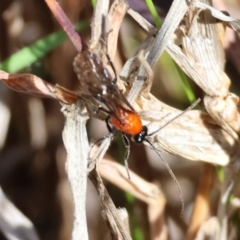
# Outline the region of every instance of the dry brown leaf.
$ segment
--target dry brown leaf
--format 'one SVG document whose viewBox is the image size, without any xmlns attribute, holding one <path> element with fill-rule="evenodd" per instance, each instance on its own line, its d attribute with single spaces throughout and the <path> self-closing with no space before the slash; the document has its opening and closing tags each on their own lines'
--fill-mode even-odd
<svg viewBox="0 0 240 240">
<path fill-rule="evenodd" d="M 65 104 L 72 104 L 76 102 L 79 98 L 79 97 L 75 91 L 72 91 L 61 86 L 57 84 L 56 84 L 54 92 L 55 96 L 56 94 L 57 99 L 61 100 L 59 101 Z"/>
<path fill-rule="evenodd" d="M 37 97 L 45 97 L 57 99 L 56 98 L 54 94 L 54 86 L 51 84 L 34 75 L 30 74 L 10 74 L 1 70 L 0 71 L 0 79 L 9 87 L 16 91 L 28 94 L 30 94 Z"/>
<path fill-rule="evenodd" d="M 57 99 L 61 102 L 65 104 L 71 104 L 76 102 L 79 98 L 79 97 L 75 91 L 72 91 L 61 86 L 57 84 L 56 86 L 53 85 L 32 74 L 10 74 L 1 70 L 0 71 L 0 79 L 9 87 L 15 91 L 16 91 L 32 95 L 36 97 L 41 97 Z"/>
<path fill-rule="evenodd" d="M 129 240 L 133 239 L 131 238 L 129 230 L 124 221 L 122 214 L 118 211 L 117 210 L 114 204 L 105 187 L 99 174 L 98 163 L 96 167 L 89 175 L 90 179 L 94 185 L 99 195 L 102 208 L 102 213 L 104 220 L 105 220 L 113 238 L 114 239 L 125 240 Z"/>
<path fill-rule="evenodd" d="M 195 5 L 186 6 L 184 1 L 176 1 L 171 7 L 175 9 L 169 12 L 163 27 L 159 32 L 159 39 L 164 38 L 167 46 L 166 50 L 185 72 L 192 79 L 204 90 L 206 94 L 204 102 L 207 109 L 212 118 L 204 113 L 195 111 L 187 113 L 156 134 L 152 140 L 159 150 L 162 148 L 171 153 L 177 154 L 192 160 L 197 160 L 223 165 L 227 165 L 230 161 L 235 162 L 240 157 L 238 134 L 240 127 L 240 117 L 237 106 L 238 102 L 238 97 L 234 94 L 229 92 L 230 80 L 223 70 L 225 60 L 218 30 L 210 11 L 211 7 L 204 11 L 197 11 Z M 148 131 L 150 133 L 159 128 L 173 117 L 170 117 L 165 120 L 161 120 L 167 115 L 176 116 L 177 111 L 167 106 L 156 99 L 150 94 L 146 95 L 143 88 L 144 84 L 148 89 L 152 82 L 143 84 L 143 81 L 138 81 L 131 90 L 128 96 L 129 101 L 133 103 L 139 94 L 139 88 L 141 89 L 141 96 L 137 100 L 138 105 L 134 105 L 138 112 L 145 111 L 145 116 L 142 114 L 144 120 L 149 120 L 150 115 L 155 116 L 147 124 L 153 129 Z M 140 59 L 136 57 L 124 66 L 123 76 L 130 82 L 136 79 L 146 79 L 150 74 L 141 75 L 143 72 L 133 75 L 132 70 L 136 66 L 135 59 Z M 179 17 L 181 15 L 183 20 L 179 26 L 169 20 L 175 21 L 175 15 L 178 15 L 177 20 L 180 24 Z M 184 19 L 182 13 L 174 12 L 181 7 L 186 11 L 186 15 Z M 158 40 L 157 38 L 154 43 L 149 42 L 148 48 L 154 48 Z M 175 32 L 178 40 L 176 44 L 172 35 L 168 32 Z M 179 29 L 185 30 L 183 35 L 179 35 Z M 219 18 L 226 16 L 221 12 Z M 152 49 L 146 56 L 154 51 Z M 156 59 L 153 55 L 150 59 Z M 157 45 L 155 48 L 162 47 Z M 146 60 L 149 61 L 149 55 Z M 150 114 L 147 110 L 151 110 Z"/>
<path fill-rule="evenodd" d="M 231 161 L 237 161 L 240 155 L 240 151 L 235 139 L 220 127 L 216 123 L 210 116 L 203 112 L 194 110 L 186 113 L 172 122 L 167 126 L 159 131 L 155 135 L 150 137 L 151 140 L 159 150 L 163 149 L 173 154 L 179 155 L 191 160 L 202 161 L 222 165 L 226 165 Z M 147 111 L 140 112 L 142 118 L 149 127 L 149 133 L 153 132 L 158 129 L 174 117 L 180 113 L 180 111 L 170 107 L 150 95 L 149 99 L 141 97 L 138 102 L 142 109 L 150 109 Z"/>
<path fill-rule="evenodd" d="M 128 5 L 126 1 L 124 0 L 117 0 L 119 1 L 114 1 L 110 8 L 108 16 L 109 22 L 109 27 L 108 46 L 108 53 L 111 59 L 114 59 L 116 54 L 117 45 L 118 41 L 117 41 L 119 33 L 120 28 L 122 24 L 122 22 L 128 8 Z"/>
<path fill-rule="evenodd" d="M 158 202 L 162 202 L 162 198 L 164 198 L 162 191 L 161 191 L 157 185 L 148 182 L 140 177 L 130 170 L 129 169 L 130 176 L 130 180 L 128 177 L 125 166 L 119 164 L 115 162 L 107 160 L 103 160 L 101 161 L 100 170 L 100 174 L 106 179 L 125 191 L 130 192 L 132 195 L 148 204 L 157 204 Z"/>
<path fill-rule="evenodd" d="M 170 39 L 168 42 L 167 50 L 171 56 L 179 65 L 191 79 L 195 81 L 204 91 L 207 95 L 204 99 L 205 106 L 210 115 L 214 118 L 216 122 L 232 135 L 238 141 L 238 133 L 240 130 L 240 115 L 237 106 L 240 99 L 234 94 L 229 92 L 230 80 L 224 71 L 225 58 L 222 45 L 216 18 L 226 23 L 235 30 L 239 32 L 240 26 L 240 21 L 227 16 L 207 4 L 200 1 L 195 1 L 191 7 L 185 19 L 188 24 L 180 26 L 180 29 L 184 29 L 184 33 L 181 44 L 182 48 L 177 46 Z"/>
<path fill-rule="evenodd" d="M 107 18 L 110 2 L 109 0 L 100 0 L 96 2 L 96 6 L 95 6 L 93 18 L 91 26 L 91 34 L 90 49 L 95 50 L 99 49 L 99 45 L 103 44 L 101 43 L 103 42 L 101 41 L 106 39 L 101 39 L 101 37 L 104 37 L 104 34 L 108 34 L 109 29 L 108 28 L 108 18 Z M 102 31 L 106 31 L 105 33 Z"/>
</svg>

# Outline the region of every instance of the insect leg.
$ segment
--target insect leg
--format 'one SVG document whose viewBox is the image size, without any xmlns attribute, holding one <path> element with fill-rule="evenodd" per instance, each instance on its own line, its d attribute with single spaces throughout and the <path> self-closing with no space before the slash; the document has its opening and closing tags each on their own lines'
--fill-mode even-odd
<svg viewBox="0 0 240 240">
<path fill-rule="evenodd" d="M 99 149 L 97 154 L 93 157 L 90 156 L 92 151 L 93 147 L 99 144 L 102 144 L 105 139 L 110 138 L 112 140 L 114 132 L 112 128 L 109 123 L 110 116 L 108 116 L 105 120 L 109 133 L 108 135 L 104 137 L 99 139 L 92 144 L 89 151 L 88 156 L 89 163 L 88 164 L 88 171 L 90 172 L 93 168 L 95 161 L 95 159 L 99 157 L 102 150 L 101 147 Z"/>
<path fill-rule="evenodd" d="M 117 74 L 116 69 L 108 53 L 108 52 L 107 50 L 106 56 L 111 67 L 114 73 L 115 77 L 113 82 L 116 84 L 117 80 Z"/>
<path fill-rule="evenodd" d="M 94 147 L 95 146 L 99 144 L 107 137 L 109 136 L 104 136 L 106 137 L 101 138 L 94 142 L 90 148 L 88 155 L 88 159 L 91 159 L 90 154 L 91 156 L 91 152 Z"/>
<path fill-rule="evenodd" d="M 130 144 L 129 140 L 125 134 L 125 133 L 122 132 L 123 141 L 126 149 L 124 156 L 124 162 L 126 169 L 128 177 L 130 180 L 130 175 L 129 171 L 128 160 L 130 153 Z"/>
<path fill-rule="evenodd" d="M 94 112 L 97 114 L 101 111 L 106 113 L 110 115 L 111 113 L 111 112 L 100 105 L 99 105 L 96 111 Z"/>
<path fill-rule="evenodd" d="M 113 71 L 115 76 L 114 81 L 115 84 L 117 81 L 117 73 L 114 65 L 108 53 L 108 38 L 109 32 L 110 34 L 112 30 L 111 30 L 107 32 L 107 25 L 106 18 L 104 18 L 103 21 L 102 31 L 103 33 L 103 43 L 105 44 L 106 54 L 107 59 Z"/>
<path fill-rule="evenodd" d="M 94 146 L 99 144 L 100 143 L 105 139 L 109 137 L 112 137 L 113 133 L 113 131 L 112 127 L 111 127 L 109 122 L 110 118 L 110 116 L 108 116 L 105 120 L 108 131 L 109 131 L 109 135 L 108 135 L 104 137 L 99 139 L 95 142 L 94 143 L 91 147 L 89 151 L 89 156 L 91 152 L 91 151 Z M 90 159 L 90 156 L 89 157 Z"/>
<path fill-rule="evenodd" d="M 110 114 L 105 120 L 107 128 L 109 132 L 109 133 L 113 134 L 113 130 L 111 126 L 110 125 L 109 121 L 110 119 Z"/>
</svg>

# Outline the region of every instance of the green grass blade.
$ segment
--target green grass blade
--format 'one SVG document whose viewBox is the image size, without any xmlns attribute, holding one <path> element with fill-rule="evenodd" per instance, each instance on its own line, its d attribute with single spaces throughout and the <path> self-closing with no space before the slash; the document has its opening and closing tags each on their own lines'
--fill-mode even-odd
<svg viewBox="0 0 240 240">
<path fill-rule="evenodd" d="M 190 102 L 192 102 L 197 99 L 196 98 L 190 85 L 189 81 L 187 77 L 179 67 L 177 64 L 172 64 L 176 66 L 175 67 L 182 81 L 184 88 L 184 90 L 186 94 L 189 101 Z M 147 6 L 152 16 L 157 27 L 160 28 L 162 24 L 161 20 L 153 3 L 152 0 L 145 0 Z"/>
<path fill-rule="evenodd" d="M 53 33 L 46 37 L 37 41 L 31 45 L 23 48 L 17 52 L 13 54 L 3 62 L 1 63 L 0 64 L 0 69 L 10 73 L 14 73 L 19 71 L 29 66 L 43 57 L 51 50 L 60 45 L 63 41 L 67 39 L 65 32 L 63 30 Z M 88 27 L 89 23 L 87 21 L 83 21 L 85 22 L 78 23 L 74 26 L 77 31 L 81 31 Z"/>
<path fill-rule="evenodd" d="M 188 79 L 186 75 L 176 63 L 174 62 L 175 67 L 182 81 L 184 88 L 184 90 L 190 103 L 194 102 L 196 99 L 196 98 L 193 91 Z"/>
<path fill-rule="evenodd" d="M 91 0 L 92 5 L 95 9 L 96 3 L 97 5 L 97 0 Z"/>
<path fill-rule="evenodd" d="M 153 3 L 152 0 L 145 0 L 145 2 L 152 16 L 157 27 L 158 28 L 160 28 L 162 24 L 161 20 Z"/>
</svg>

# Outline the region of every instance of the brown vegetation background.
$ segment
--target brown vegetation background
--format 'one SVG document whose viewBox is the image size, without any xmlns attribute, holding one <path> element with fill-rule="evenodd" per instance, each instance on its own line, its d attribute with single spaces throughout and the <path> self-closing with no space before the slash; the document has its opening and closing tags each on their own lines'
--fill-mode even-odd
<svg viewBox="0 0 240 240">
<path fill-rule="evenodd" d="M 62 141 L 62 132 L 64 120 L 59 103 L 55 101 L 46 99 L 39 99 L 19 93 L 13 92 L 1 83 L 0 88 L 0 98 L 5 110 L 0 111 L 0 126 L 2 121 L 9 116 L 9 125 L 2 125 L 7 132 L 6 137 L 2 143 L 0 151 L 0 184 L 12 202 L 34 223 L 41 240 L 64 239 L 70 239 L 72 227 L 72 209 L 71 194 L 64 170 L 65 159 L 66 155 Z M 192 162 L 165 153 L 161 154 L 169 163 L 177 177 L 183 190 L 186 207 L 186 221 L 180 220 L 181 205 L 174 183 L 157 157 L 151 151 L 132 143 L 131 145 L 130 168 L 145 179 L 159 181 L 166 195 L 167 201 L 166 215 L 171 223 L 169 229 L 174 239 L 180 239 L 181 231 L 187 228 L 187 220 L 189 217 L 204 163 Z M 43 0 L 0 0 L 0 61 L 3 61 L 14 52 L 55 31 L 60 28 Z M 72 61 L 77 52 L 69 41 L 65 41 L 61 46 L 56 48 L 39 61 L 22 72 L 30 72 L 53 84 L 57 83 L 70 89 L 76 89 L 77 80 L 72 68 Z M 182 109 L 189 105 L 181 83 L 176 73 L 166 67 L 168 63 L 163 60 L 156 67 L 157 82 L 153 87 L 153 93 L 163 101 Z M 130 197 L 109 183 L 105 183 L 117 207 L 127 207 L 129 212 L 133 216 L 130 223 L 136 227 L 132 230 L 137 232 L 137 226 L 142 229 L 144 234 L 143 239 L 149 239 L 149 227 L 146 218 L 146 206 L 138 200 L 129 200 Z M 121 31 L 118 56 L 114 61 L 119 72 L 123 63 L 132 55 L 145 36 L 130 19 L 126 18 Z M 89 182 L 87 201 L 89 239 L 104 239 L 107 231 L 101 216 L 98 198 L 93 187 Z M 61 0 L 61 5 L 71 21 L 75 22 L 86 19 L 91 20 L 93 10 L 90 1 L 70 0 Z M 233 90 L 238 94 L 239 84 L 239 69 L 230 47 L 226 52 L 227 60 L 226 69 L 232 80 Z M 107 134 L 105 123 L 94 119 L 89 122 L 89 138 L 93 141 Z M 123 146 L 120 137 L 113 142 L 108 154 L 121 162 L 122 150 Z M 147 18 L 151 19 L 147 9 L 143 2 L 135 0 L 129 4 Z M 166 14 L 169 6 L 161 5 L 157 6 L 163 19 Z M 87 40 L 90 35 L 90 28 L 80 35 Z M 239 14 L 239 3 L 230 9 L 235 14 Z M 201 96 L 201 91 L 193 84 L 196 95 Z M 213 194 L 213 201 L 219 193 L 216 188 Z M 1 235 L 0 239 L 5 239 Z M 213 206 L 212 211 L 216 210 Z"/>
</svg>

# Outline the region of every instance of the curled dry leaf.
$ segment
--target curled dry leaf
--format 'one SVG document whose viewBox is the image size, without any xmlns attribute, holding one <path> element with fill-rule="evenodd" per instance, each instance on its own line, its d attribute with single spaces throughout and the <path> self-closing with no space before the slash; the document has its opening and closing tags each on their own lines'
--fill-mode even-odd
<svg viewBox="0 0 240 240">
<path fill-rule="evenodd" d="M 225 60 L 223 46 L 219 32 L 219 27 L 217 23 L 219 20 L 236 31 L 240 32 L 240 21 L 227 16 L 221 12 L 206 4 L 200 1 L 195 1 L 189 10 L 185 18 L 185 24 L 180 25 L 180 29 L 184 29 L 183 36 L 178 35 L 178 39 L 181 39 L 181 48 L 170 41 L 168 43 L 167 50 L 171 56 L 192 80 L 196 82 L 203 90 L 206 94 L 204 100 L 205 106 L 208 112 L 215 120 L 215 121 L 237 140 L 240 129 L 240 115 L 237 107 L 239 99 L 235 94 L 229 92 L 229 89 L 231 81 L 224 71 Z"/>
<path fill-rule="evenodd" d="M 173 34 L 178 27 L 188 9 L 187 1 L 173 1 L 171 8 L 168 13 L 166 17 L 164 22 L 159 31 L 154 30 L 154 26 L 150 27 L 151 23 L 147 24 L 145 19 L 140 20 L 142 16 L 132 10 L 128 10 L 128 14 L 132 17 L 137 20 L 140 25 L 147 31 L 149 35 L 147 40 L 144 45 L 143 49 L 146 49 L 145 55 L 148 63 L 151 67 L 155 64 L 167 46 L 168 40 L 172 39 Z M 128 99 L 131 104 L 133 104 L 146 84 L 144 82 L 145 79 L 147 79 L 146 69 L 138 63 L 137 71 L 135 70 L 133 75 L 132 69 L 135 69 L 134 66 L 131 66 L 131 62 L 136 65 L 135 59 L 131 58 L 126 64 L 130 66 L 127 67 L 124 66 L 124 72 L 120 74 L 129 82 L 133 83 L 128 95 Z M 151 84 L 148 88 L 149 89 L 151 88 Z"/>
<path fill-rule="evenodd" d="M 96 53 L 102 55 L 103 58 L 106 52 L 106 50 L 111 59 L 114 59 L 116 53 L 117 45 L 117 41 L 119 33 L 120 28 L 124 17 L 128 7 L 127 1 L 123 0 L 114 1 L 109 10 L 109 0 L 101 0 L 97 2 L 95 9 L 93 21 L 91 25 L 92 26 L 91 31 L 92 29 L 91 39 L 90 43 L 89 48 Z M 107 41 L 106 45 L 102 40 L 106 40 Z M 105 50 L 103 53 L 103 48 Z"/>
<path fill-rule="evenodd" d="M 110 23 L 109 30 L 108 43 L 107 43 L 109 47 L 108 48 L 108 53 L 111 59 L 114 59 L 115 57 L 117 47 L 117 43 L 116 39 L 118 39 L 119 31 L 122 24 L 123 19 L 127 10 L 128 6 L 127 2 L 123 0 L 119 1 L 114 1 L 112 5 L 111 6 L 108 17 L 109 19 L 109 25 Z"/>
<path fill-rule="evenodd" d="M 54 92 L 54 86 L 51 84 L 46 82 L 40 78 L 34 75 L 30 74 L 10 74 L 1 70 L 0 71 L 0 79 L 9 87 L 16 91 L 24 93 L 30 94 L 37 97 L 45 97 L 52 98 L 56 99 Z"/>
<path fill-rule="evenodd" d="M 238 97 L 234 94 L 227 91 L 230 85 L 229 79 L 222 69 L 220 72 L 220 68 L 218 68 L 219 72 L 216 69 L 212 71 L 208 67 L 200 66 L 193 61 L 189 57 L 185 55 L 179 47 L 170 42 L 168 43 L 167 50 L 168 52 L 177 63 L 181 66 L 182 70 L 198 84 L 207 94 L 204 99 L 205 105 L 208 111 L 214 119 L 236 139 L 238 139 L 237 133 L 235 131 L 239 131 L 239 123 L 240 119 L 237 107 Z M 197 49 L 197 45 L 196 47 L 191 46 L 191 49 Z M 188 45 L 188 46 L 190 50 L 190 46 Z M 217 78 L 216 73 L 218 76 Z M 218 79 L 218 81 L 215 80 Z"/>
<path fill-rule="evenodd" d="M 76 102 L 79 98 L 79 97 L 75 91 L 72 91 L 61 86 L 57 84 L 55 86 L 54 93 L 57 99 L 61 101 L 60 102 L 67 104 L 71 104 Z"/>
<path fill-rule="evenodd" d="M 109 160 L 103 159 L 101 163 L 99 171 L 102 177 L 103 177 L 125 191 L 129 192 L 138 199 L 144 201 L 148 206 L 148 214 L 150 225 L 150 231 L 152 238 L 150 239 L 166 239 L 168 234 L 167 230 L 167 226 L 164 217 L 164 212 L 166 201 L 165 197 L 159 186 L 153 183 L 148 182 L 134 173 L 130 169 L 130 175 L 131 179 L 127 178 L 126 168 L 118 163 Z"/>
<path fill-rule="evenodd" d="M 119 187 L 125 191 L 129 192 L 135 196 L 137 198 L 143 201 L 148 204 L 155 204 L 159 202 L 165 203 L 161 199 L 165 197 L 164 196 L 160 189 L 157 185 L 147 182 L 147 181 L 140 177 L 130 170 L 129 169 L 131 179 L 129 179 L 124 166 L 112 161 L 106 160 L 102 160 L 101 162 L 100 169 L 100 173 L 103 177 Z"/>
<path fill-rule="evenodd" d="M 55 86 L 49 83 L 34 75 L 30 74 L 10 74 L 1 70 L 0 71 L 0 79 L 9 87 L 15 91 L 16 91 L 32 95 L 36 97 L 41 97 L 57 99 L 61 102 L 65 104 L 71 104 L 76 102 L 79 98 L 79 97 L 75 91 L 72 91 L 61 86 L 57 84 Z"/>
<path fill-rule="evenodd" d="M 194 110 L 186 113 L 182 116 L 174 121 L 151 137 L 151 140 L 159 150 L 163 149 L 173 154 L 179 155 L 191 160 L 202 161 L 222 165 L 227 165 L 231 161 L 237 160 L 240 155 L 240 151 L 235 139 L 218 125 L 216 123 L 211 117 L 201 111 Z M 153 132 L 158 129 L 177 115 L 180 111 L 170 107 L 167 105 L 161 102 L 152 96 L 148 99 L 141 97 L 138 101 L 142 109 L 149 109 L 149 111 L 143 111 L 140 113 L 144 121 L 145 119 L 149 129 L 149 133 Z"/>
<path fill-rule="evenodd" d="M 93 20 L 91 26 L 91 41 L 90 48 L 93 49 L 98 49 L 99 47 L 98 45 L 100 44 L 101 46 L 101 40 L 100 40 L 104 33 L 101 31 L 103 31 L 103 28 L 107 28 L 106 24 L 108 24 L 107 17 L 109 8 L 109 4 L 110 4 L 109 0 L 101 0 L 96 2 L 96 6 L 95 7 Z M 108 29 L 104 29 L 106 31 L 108 31 Z"/>
<path fill-rule="evenodd" d="M 224 69 L 225 58 L 220 36 L 217 27 L 217 21 L 213 18 L 218 16 L 218 20 L 224 21 L 235 30 L 239 30 L 240 21 L 229 17 L 208 5 L 202 3 L 202 1 L 194 1 L 192 5 L 187 6 L 186 1 L 175 1 L 172 6 L 165 21 L 154 42 L 149 41 L 149 44 L 145 54 L 150 65 L 149 58 L 154 59 L 160 57 L 157 52 L 158 57 L 149 55 L 153 54 L 155 48 L 160 47 L 158 43 L 159 39 L 164 39 L 167 51 L 174 60 L 188 76 L 198 84 L 206 94 L 204 101 L 207 110 L 211 117 L 206 114 L 199 111 L 188 112 L 152 137 L 152 141 L 160 149 L 162 148 L 171 153 L 180 155 L 189 159 L 204 161 L 216 164 L 225 165 L 238 159 L 240 154 L 238 147 L 239 146 L 238 133 L 240 129 L 240 115 L 237 106 L 239 100 L 237 96 L 229 91 L 230 81 L 229 77 L 225 74 Z M 147 112 L 141 114 L 145 120 L 150 120 L 150 128 L 155 130 L 159 128 L 173 117 L 164 118 L 169 114 L 174 117 L 178 112 L 164 104 L 142 89 L 141 92 L 141 97 L 138 97 L 135 107 L 140 112 L 143 110 Z M 127 64 L 122 75 L 130 82 L 136 78 L 132 71 L 135 60 Z M 139 95 L 139 87 L 144 85 L 140 83 L 136 83 L 130 91 L 128 98 L 132 104 Z M 183 10 L 179 15 L 177 9 L 181 8 Z M 176 34 L 174 39 L 170 32 Z M 145 80 L 148 75 L 145 72 Z M 149 134 L 154 131 L 149 130 Z M 151 110 L 151 113 L 145 110 Z M 139 79 L 140 73 L 137 77 Z"/>
<path fill-rule="evenodd" d="M 230 16 L 228 16 L 222 12 L 205 3 L 200 1 L 196 1 L 194 4 L 197 8 L 203 11 L 205 10 L 209 10 L 212 16 L 220 21 L 224 24 L 231 28 L 235 31 L 239 32 L 240 30 L 240 20 L 238 19 L 233 18 Z"/>
<path fill-rule="evenodd" d="M 131 238 L 129 230 L 125 223 L 126 219 L 116 208 L 104 185 L 102 180 L 99 174 L 99 170 L 97 166 L 93 171 L 90 172 L 89 177 L 98 192 L 100 198 L 102 209 L 102 213 L 103 217 L 107 224 L 111 233 L 113 239 L 119 239 L 129 240 L 133 239 Z"/>
</svg>

